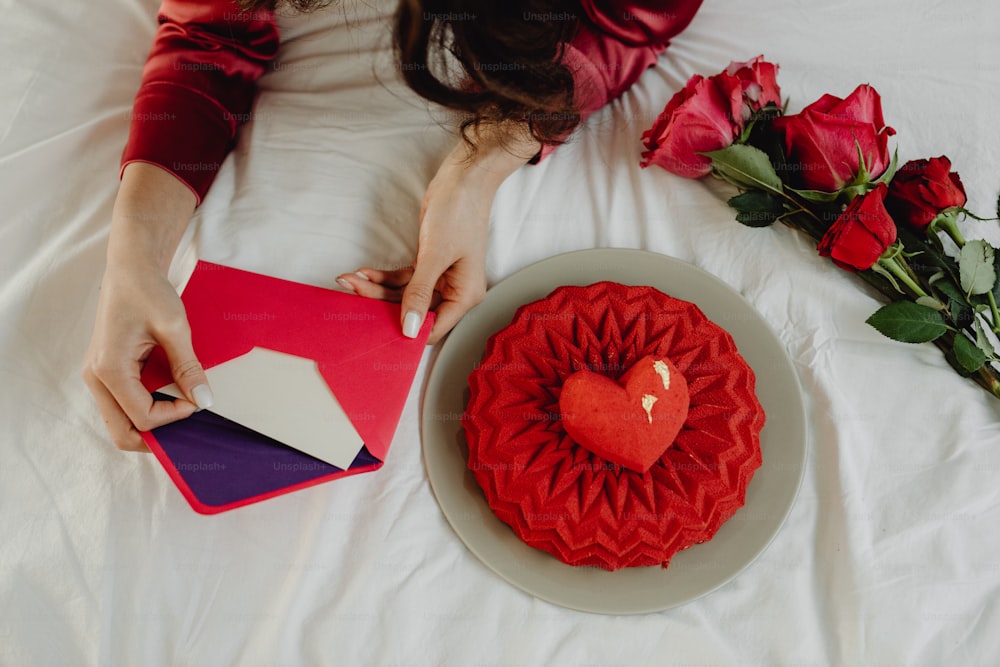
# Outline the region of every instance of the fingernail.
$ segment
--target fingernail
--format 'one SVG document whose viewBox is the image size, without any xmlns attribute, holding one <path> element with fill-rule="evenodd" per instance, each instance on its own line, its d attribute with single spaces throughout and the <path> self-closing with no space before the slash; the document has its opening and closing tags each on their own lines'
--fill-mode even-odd
<svg viewBox="0 0 1000 667">
<path fill-rule="evenodd" d="M 364 280 L 369 281 L 370 281 L 370 279 L 367 275 L 360 271 L 358 271 L 354 274 Z"/>
<path fill-rule="evenodd" d="M 420 313 L 411 310 L 405 314 L 403 325 L 403 335 L 409 338 L 416 338 L 420 330 L 422 319 Z"/>
<path fill-rule="evenodd" d="M 356 291 L 352 284 L 344 278 L 338 278 L 336 281 L 340 286 L 348 290 L 353 293 L 356 293 Z"/>
<path fill-rule="evenodd" d="M 199 384 L 190 391 L 199 410 L 203 410 L 211 407 L 214 403 L 214 397 L 212 392 L 208 385 L 204 384 Z"/>
</svg>

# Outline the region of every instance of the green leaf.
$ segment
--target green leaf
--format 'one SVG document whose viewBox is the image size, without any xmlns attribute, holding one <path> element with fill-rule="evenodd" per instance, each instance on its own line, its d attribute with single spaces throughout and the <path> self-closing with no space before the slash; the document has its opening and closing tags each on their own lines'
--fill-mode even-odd
<svg viewBox="0 0 1000 667">
<path fill-rule="evenodd" d="M 984 241 L 980 240 L 974 240 L 966 243 L 961 250 L 959 261 L 960 277 L 962 288 L 968 295 L 984 294 L 992 289 L 996 281 L 996 272 L 994 268 L 995 253 L 993 248 Z"/>
<path fill-rule="evenodd" d="M 881 308 L 865 321 L 886 336 L 896 341 L 911 343 L 919 343 L 933 341 L 948 331 L 942 315 L 937 311 L 909 301 L 899 301 L 887 305 Z"/>
<path fill-rule="evenodd" d="M 916 299 L 917 304 L 930 308 L 937 311 L 941 311 L 946 309 L 946 306 L 936 298 L 931 296 L 921 296 Z"/>
<path fill-rule="evenodd" d="M 764 211 L 740 211 L 735 217 L 736 221 L 746 226 L 754 228 L 761 228 L 769 226 L 777 219 L 777 215 Z"/>
<path fill-rule="evenodd" d="M 729 206 L 741 212 L 754 212 L 765 211 L 780 214 L 783 210 L 780 200 L 768 192 L 757 190 L 751 190 L 732 197 L 727 202 Z"/>
<path fill-rule="evenodd" d="M 934 288 L 938 290 L 943 294 L 951 299 L 964 301 L 965 299 L 964 295 L 961 290 L 950 281 L 948 280 L 938 280 L 933 283 Z"/>
<path fill-rule="evenodd" d="M 948 299 L 948 311 L 951 318 L 954 323 L 960 326 L 964 326 L 971 322 L 973 317 L 973 311 L 964 294 L 952 281 L 943 277 L 932 283 L 934 289 L 938 291 Z"/>
<path fill-rule="evenodd" d="M 963 334 L 959 333 L 955 338 L 953 346 L 953 351 L 957 360 L 965 370 L 971 373 L 979 369 L 987 361 L 987 355 L 979 347 Z"/>
<path fill-rule="evenodd" d="M 949 313 L 953 322 L 958 326 L 963 327 L 969 324 L 974 319 L 974 312 L 963 301 L 949 300 Z"/>
<path fill-rule="evenodd" d="M 742 224 L 752 227 L 766 227 L 773 223 L 783 211 L 783 207 L 780 201 L 773 195 L 767 192 L 759 190 L 753 190 L 731 197 L 727 203 L 738 212 L 736 220 Z"/>
<path fill-rule="evenodd" d="M 975 318 L 973 321 L 974 328 L 976 333 L 976 345 L 982 350 L 994 350 L 991 342 L 979 318 Z M 993 356 L 994 353 L 989 356 Z"/>
<path fill-rule="evenodd" d="M 740 188 L 768 190 L 776 194 L 782 194 L 783 185 L 773 166 L 765 153 L 759 149 L 748 145 L 734 144 L 726 148 L 701 154 L 708 156 L 712 161 L 712 165 L 721 177 Z"/>
<path fill-rule="evenodd" d="M 802 190 L 791 188 L 785 188 L 789 191 L 808 201 L 820 203 L 831 203 L 836 201 L 840 196 L 840 192 L 828 192 L 817 190 Z"/>
<path fill-rule="evenodd" d="M 772 143 L 771 139 L 775 133 L 770 129 L 774 119 L 782 115 L 782 110 L 772 103 L 753 113 L 745 125 L 744 129 L 736 141 L 736 143 L 753 145 L 769 154 L 768 145 Z"/>
</svg>

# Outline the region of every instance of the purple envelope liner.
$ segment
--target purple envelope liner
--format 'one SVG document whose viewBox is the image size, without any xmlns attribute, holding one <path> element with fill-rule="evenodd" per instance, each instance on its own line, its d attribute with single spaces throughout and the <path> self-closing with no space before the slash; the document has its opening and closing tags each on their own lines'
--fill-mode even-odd
<svg viewBox="0 0 1000 667">
<path fill-rule="evenodd" d="M 203 410 L 184 420 L 171 423 L 153 430 L 158 442 L 193 494 L 204 504 L 214 506 L 224 505 L 285 488 L 338 472 L 342 469 L 310 456 L 207 410 Z M 350 469 L 380 463 L 364 446 L 351 464 Z M 164 394 L 153 394 L 157 400 L 172 400 Z"/>
</svg>

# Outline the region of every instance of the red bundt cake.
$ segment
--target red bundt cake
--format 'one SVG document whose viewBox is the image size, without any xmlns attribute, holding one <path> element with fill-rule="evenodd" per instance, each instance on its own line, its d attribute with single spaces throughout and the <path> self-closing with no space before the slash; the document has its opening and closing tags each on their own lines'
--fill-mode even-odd
<svg viewBox="0 0 1000 667">
<path fill-rule="evenodd" d="M 707 319 L 698 307 L 649 287 L 603 282 L 584 287 L 560 287 L 543 299 L 519 308 L 510 325 L 490 338 L 483 358 L 470 375 L 470 397 L 463 421 L 469 452 L 469 465 L 493 512 L 529 545 L 548 552 L 568 564 L 608 569 L 668 564 L 675 552 L 710 539 L 745 501 L 746 487 L 762 462 L 759 437 L 766 416 L 755 394 L 755 377 L 727 332 Z"/>
</svg>

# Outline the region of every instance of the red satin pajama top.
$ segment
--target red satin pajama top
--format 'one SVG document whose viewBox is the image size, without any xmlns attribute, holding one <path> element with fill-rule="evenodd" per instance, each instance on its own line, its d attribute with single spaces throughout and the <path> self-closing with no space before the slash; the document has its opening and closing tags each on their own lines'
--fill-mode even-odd
<svg viewBox="0 0 1000 667">
<path fill-rule="evenodd" d="M 273 15 L 265 11 L 241 12 L 231 0 L 163 0 L 158 16 L 159 26 L 144 70 L 141 86 L 135 99 L 130 132 L 121 167 L 136 161 L 154 164 L 174 174 L 192 189 L 200 202 L 215 177 L 219 166 L 233 145 L 239 123 L 249 116 L 258 78 L 265 72 L 279 49 L 279 34 Z M 703 0 L 581 0 L 582 19 L 563 60 L 573 73 L 581 116 L 586 117 L 628 89 L 646 68 L 652 66 L 671 38 L 687 27 Z"/>
</svg>

